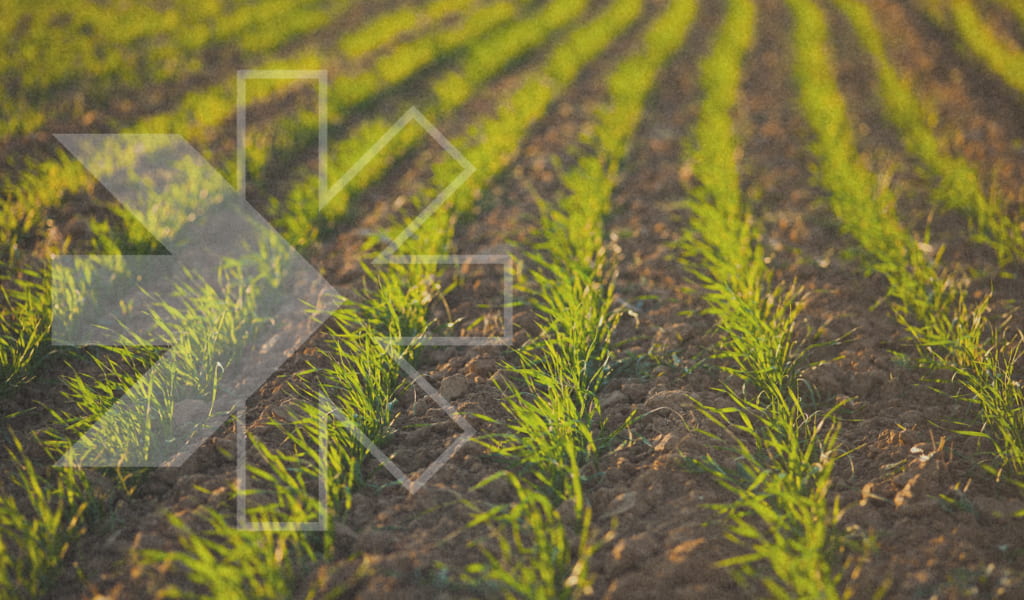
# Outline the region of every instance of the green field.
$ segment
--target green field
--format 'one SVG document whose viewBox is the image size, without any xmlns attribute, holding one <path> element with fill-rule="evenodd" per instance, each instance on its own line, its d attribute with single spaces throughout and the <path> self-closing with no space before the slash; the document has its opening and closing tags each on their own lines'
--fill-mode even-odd
<svg viewBox="0 0 1024 600">
<path fill-rule="evenodd" d="M 0 465 L 0 598 L 629 598 L 1018 598 L 1024 590 L 1024 12 L 1016 0 L 454 0 L 35 3 L 1 0 L 0 10 Z"/>
</svg>

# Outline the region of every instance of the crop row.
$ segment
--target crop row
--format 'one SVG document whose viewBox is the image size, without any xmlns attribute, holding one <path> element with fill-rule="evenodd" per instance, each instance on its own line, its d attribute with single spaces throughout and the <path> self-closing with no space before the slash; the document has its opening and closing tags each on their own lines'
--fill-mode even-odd
<svg viewBox="0 0 1024 600">
<path fill-rule="evenodd" d="M 715 316 L 723 336 L 718 357 L 729 363 L 725 370 L 743 383 L 738 389 L 727 385 L 728 406 L 695 404 L 714 427 L 703 432 L 737 459 L 723 462 L 709 455 L 691 460 L 696 468 L 708 472 L 737 499 L 714 507 L 729 519 L 732 538 L 745 552 L 719 564 L 730 568 L 742 580 L 759 582 L 772 597 L 843 598 L 841 561 L 833 554 L 842 539 L 838 524 L 841 513 L 828 497 L 839 435 L 833 408 L 818 416 L 813 394 L 800 379 L 806 364 L 807 343 L 797 337 L 795 326 L 804 302 L 801 291 L 787 284 L 773 284 L 761 244 L 762 235 L 743 196 L 736 159 L 738 146 L 732 120 L 741 89 L 743 60 L 756 38 L 757 9 L 751 0 L 731 0 L 709 54 L 699 66 L 704 97 L 691 139 L 683 152 L 700 184 L 686 204 L 691 214 L 691 231 L 682 237 L 684 254 L 706 291 L 707 312 Z M 765 578 L 757 567 L 765 563 L 774 575 Z"/>
<path fill-rule="evenodd" d="M 1024 94 L 1024 49 L 1012 39 L 1000 33 L 978 12 L 973 0 L 964 0 L 945 4 L 935 4 L 924 2 L 917 3 L 931 21 L 944 30 L 956 36 L 957 41 L 978 62 L 1019 94 Z"/>
<path fill-rule="evenodd" d="M 590 591 L 589 559 L 596 549 L 590 509 L 582 491 L 585 475 L 600 452 L 608 447 L 616 432 L 603 429 L 597 395 L 607 376 L 611 353 L 611 337 L 621 313 L 614 299 L 615 259 L 609 256 L 604 222 L 612 208 L 612 193 L 631 140 L 643 114 L 644 103 L 664 63 L 685 40 L 697 10 L 691 2 L 673 2 L 651 22 L 639 46 L 617 64 L 604 81 L 608 99 L 594 110 L 595 125 L 572 151 L 577 165 L 560 176 L 565 192 L 557 201 L 538 199 L 541 219 L 539 238 L 528 258 L 533 265 L 527 277 L 530 304 L 537 317 L 540 334 L 515 352 L 515 361 L 506 367 L 514 376 L 498 385 L 507 405 L 506 429 L 481 442 L 491 454 L 508 458 L 518 472 L 500 472 L 479 483 L 481 487 L 500 477 L 511 480 L 518 500 L 508 505 L 477 509 L 471 526 L 486 525 L 500 552 L 487 554 L 488 562 L 473 565 L 469 571 L 495 583 L 510 597 L 577 597 Z M 556 508 L 567 501 L 573 507 L 571 519 L 560 516 Z M 576 549 L 565 543 L 568 538 L 580 540 Z M 542 541 L 536 544 L 522 542 L 527 539 Z"/>
</svg>

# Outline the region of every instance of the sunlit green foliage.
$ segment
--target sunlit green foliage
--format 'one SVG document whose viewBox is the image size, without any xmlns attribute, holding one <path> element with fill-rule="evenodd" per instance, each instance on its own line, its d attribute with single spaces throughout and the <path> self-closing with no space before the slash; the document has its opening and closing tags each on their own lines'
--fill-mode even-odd
<svg viewBox="0 0 1024 600">
<path fill-rule="evenodd" d="M 13 448 L 8 449 L 10 461 L 4 465 L 12 471 L 4 473 L 4 481 L 0 488 L 0 595 L 10 598 L 38 598 L 51 589 L 58 571 L 63 567 L 72 544 L 85 533 L 86 525 L 83 517 L 88 501 L 83 472 L 73 470 L 57 470 L 55 483 L 43 475 L 26 455 L 21 442 L 15 438 Z"/>
<path fill-rule="evenodd" d="M 243 600 L 255 599 L 268 600 L 297 597 L 295 588 L 302 581 L 302 577 L 317 556 L 305 534 L 299 531 L 241 530 L 214 510 L 201 510 L 203 526 L 201 530 L 187 525 L 179 518 L 171 516 L 169 521 L 178 529 L 182 550 L 168 551 L 146 551 L 144 560 L 153 563 L 171 563 L 180 567 L 194 587 L 204 591 L 197 593 L 187 586 L 169 585 L 160 590 L 164 598 L 209 598 Z"/>
<path fill-rule="evenodd" d="M 590 509 L 586 506 L 581 518 L 572 518 L 570 524 L 547 496 L 520 481 L 514 474 L 503 470 L 483 480 L 475 488 L 484 487 L 497 480 L 508 480 L 516 493 L 516 502 L 487 508 L 470 505 L 475 515 L 468 527 L 486 527 L 489 537 L 499 548 L 495 553 L 483 543 L 478 544 L 487 561 L 469 565 L 467 572 L 473 583 L 494 586 L 504 598 L 569 599 L 583 597 L 593 593 L 588 563 L 598 546 L 592 534 Z"/>
<path fill-rule="evenodd" d="M 721 408 L 697 403 L 698 409 L 715 427 L 702 432 L 710 437 L 724 442 L 734 456 L 726 463 L 719 463 L 709 455 L 691 462 L 696 468 L 712 474 L 721 485 L 736 495 L 736 500 L 712 506 L 731 521 L 730 538 L 748 552 L 720 562 L 720 566 L 733 568 L 743 581 L 763 585 L 771 597 L 781 600 L 791 598 L 820 598 L 829 600 L 850 597 L 853 590 L 844 580 L 846 547 L 848 543 L 838 526 L 842 514 L 836 497 L 831 494 L 832 471 L 838 456 L 838 426 L 834 414 L 840 404 L 823 414 L 807 414 L 795 393 L 776 389 L 750 400 L 730 390 L 731 407 Z M 757 567 L 766 562 L 772 574 L 766 577 Z"/>
<path fill-rule="evenodd" d="M 971 219 L 975 237 L 995 250 L 1001 261 L 1013 260 L 1018 261 L 1024 256 L 1024 231 L 1006 215 L 1005 208 L 996 198 L 985 193 L 981 182 L 969 163 L 964 159 L 953 156 L 945 149 L 933 130 L 938 121 L 935 111 L 907 82 L 903 75 L 889 62 L 881 35 L 868 8 L 860 3 L 844 0 L 835 1 L 849 20 L 874 63 L 878 92 L 885 108 L 882 114 L 898 128 L 902 135 L 903 144 L 909 153 L 919 158 L 933 179 L 937 180 L 931 195 L 941 206 L 962 211 Z"/>
<path fill-rule="evenodd" d="M 171 107 L 124 106 L 130 132 L 179 133 L 202 147 L 221 141 L 237 107 L 234 72 L 215 77 L 203 72 L 209 53 L 266 68 L 333 68 L 328 104 L 333 143 L 327 158 L 332 178 L 354 165 L 407 106 L 406 90 L 422 83 L 427 100 L 414 103 L 436 124 L 456 122 L 488 84 L 507 74 L 507 86 L 453 140 L 477 170 L 463 187 L 438 205 L 431 204 L 464 168 L 446 157 L 429 164 L 429 181 L 398 204 L 407 213 L 433 208 L 396 253 L 442 256 L 454 251 L 456 231 L 577 78 L 603 57 L 604 95 L 583 107 L 590 119 L 558 169 L 563 192 L 537 202 L 537 238 L 528 250 L 525 289 L 540 335 L 512 351 L 498 381 L 508 412 L 481 445 L 510 466 L 476 485 L 510 484 L 514 501 L 489 507 L 468 503 L 482 556 L 460 579 L 475 592 L 509 597 L 572 598 L 593 594 L 590 561 L 599 545 L 584 489 L 598 458 L 617 432 L 607 431 L 598 397 L 614 357 L 613 335 L 622 313 L 616 296 L 617 256 L 605 227 L 619 176 L 658 78 L 704 8 L 698 2 L 445 0 L 399 5 L 377 12 L 339 38 L 307 42 L 307 34 L 335 22 L 351 3 L 265 0 L 226 10 L 224 1 L 147 8 L 146 15 L 118 0 L 109 6 L 40 6 L 16 0 L 0 21 L 1 112 L 0 142 L 39 128 L 55 113 L 88 127 L 92 109 L 118 92 L 167 94 Z M 692 223 L 682 238 L 687 262 L 719 327 L 728 406 L 695 405 L 710 426 L 701 431 L 724 450 L 689 461 L 736 496 L 716 506 L 743 554 L 720 563 L 775 597 L 847 598 L 854 546 L 836 528 L 842 514 L 830 484 L 839 453 L 837 406 L 823 407 L 803 379 L 811 346 L 797 332 L 806 297 L 799 287 L 776 282 L 762 246 L 762 229 L 741 184 L 734 116 L 758 18 L 753 0 L 729 0 L 699 72 L 704 98 L 684 150 L 699 184 L 684 202 Z M 420 339 L 434 328 L 428 308 L 447 292 L 437 264 L 414 261 L 365 265 L 366 283 L 325 328 L 316 368 L 293 374 L 290 412 L 276 410 L 272 427 L 251 431 L 245 519 L 251 526 L 345 520 L 371 456 L 364 441 L 384 446 L 393 432 L 397 399 L 409 382 L 398 361 L 416 362 Z M 1024 470 L 1024 393 L 1015 377 L 1024 339 L 990 317 L 989 301 L 970 302 L 964 283 L 943 270 L 896 217 L 896 198 L 862 162 L 829 54 L 827 26 L 815 1 L 791 0 L 796 75 L 804 114 L 815 136 L 816 174 L 844 231 L 858 242 L 870 269 L 888 278 L 894 313 L 926 363 L 953 377 L 979 409 L 985 428 L 962 433 L 991 438 L 1005 463 Z M 240 339 L 260 329 L 261 277 L 277 278 L 272 265 L 254 279 L 228 266 L 222 272 L 225 291 L 198 281 L 178 287 L 184 307 L 163 303 L 152 311 L 154 327 L 174 350 L 146 347 L 149 338 L 125 336 L 125 345 L 88 351 L 62 382 L 65 405 L 51 407 L 42 450 L 60 456 L 134 384 L 156 399 L 183 390 L 213 411 L 220 376 L 237 361 Z M 312 590 L 310 572 L 341 560 L 334 531 L 240 531 L 224 505 L 170 520 L 180 533 L 179 550 L 145 553 L 142 566 L 166 565 L 185 576 L 159 591 L 166 597 L 241 598 L 344 596 L 346 586 Z M 45 597 L 81 538 L 108 512 L 82 470 L 39 469 L 16 438 L 0 487 L 0 596 Z M 269 201 L 268 216 L 299 248 L 314 248 L 408 152 L 428 142 L 421 128 L 411 124 L 319 214 L 317 174 L 302 161 L 317 140 L 317 114 L 299 101 L 298 115 L 282 111 L 248 129 L 248 177 L 283 197 Z M 886 115 L 902 133 L 904 145 L 938 183 L 932 198 L 971 217 L 973 234 L 1007 260 L 1022 257 L 1021 231 L 983 190 L 977 172 L 945 150 L 935 134 L 934 111 L 900 79 L 865 8 L 846 0 L 836 0 L 874 60 Z M 42 238 L 43 226 L 67 196 L 99 190 L 80 164 L 59 149 L 51 159 L 8 157 L 15 174 L 1 182 L 0 241 L 9 264 L 30 245 L 38 255 L 71 243 Z M 0 282 L 0 395 L 30 381 L 47 347 L 51 293 L 41 274 L 24 270 Z M 1021 50 L 1011 40 L 997 38 L 970 2 L 928 8 L 990 70 L 1017 88 Z M 158 402 L 107 431 L 108 440 L 154 450 L 192 435 L 176 424 L 174 405 Z M 95 253 L 158 252 L 154 237 L 121 206 L 104 207 L 89 240 Z M 282 80 L 250 85 L 247 100 L 254 105 L 287 98 L 296 84 Z M 163 379 L 144 378 L 150 367 L 170 350 L 185 360 Z M 607 49 L 642 18 L 650 18 L 621 55 L 608 56 Z M 123 495 L 148 473 L 112 471 Z M 274 159 L 294 167 L 281 188 L 274 187 Z M 327 514 L 320 513 L 320 474 L 326 473 Z M 80 272 L 83 300 L 99 282 Z M 393 238 L 409 224 L 399 217 L 386 232 Z M 235 166 L 218 157 L 216 166 L 228 174 Z M 383 239 L 370 237 L 363 249 L 375 250 Z"/>
<path fill-rule="evenodd" d="M 50 300 L 47 287 L 39 274 L 26 269 L 16 278 L 0 277 L 0 394 L 30 379 L 41 353 L 50 325 Z"/>
<path fill-rule="evenodd" d="M 1024 50 L 1016 40 L 999 32 L 997 28 L 993 27 L 978 10 L 974 0 L 961 0 L 939 3 L 919 1 L 913 2 L 935 23 L 955 36 L 957 40 L 972 57 L 1019 94 L 1024 94 Z M 1019 6 L 1013 10 L 1019 14 Z"/>
</svg>

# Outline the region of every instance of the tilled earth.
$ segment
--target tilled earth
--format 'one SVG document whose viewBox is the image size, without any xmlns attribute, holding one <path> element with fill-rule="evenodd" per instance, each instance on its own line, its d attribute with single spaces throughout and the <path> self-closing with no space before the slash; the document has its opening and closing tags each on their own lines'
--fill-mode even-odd
<svg viewBox="0 0 1024 600">
<path fill-rule="evenodd" d="M 794 281 L 809 293 L 802 323 L 809 341 L 839 341 L 816 349 L 812 359 L 825 361 L 805 374 L 824 407 L 843 399 L 840 459 L 833 488 L 846 512 L 841 523 L 852 538 L 875 538 L 875 548 L 846 572 L 858 597 L 868 598 L 882 586 L 895 598 L 1024 597 L 1024 522 L 1010 515 L 1024 507 L 1021 491 L 981 470 L 992 448 L 954 431 L 977 423 L 975 407 L 954 398 L 958 388 L 901 357 L 914 351 L 888 309 L 885 280 L 865 274 L 853 241 L 843 237 L 810 170 L 809 132 L 801 116 L 789 67 L 787 7 L 781 0 L 760 0 L 759 38 L 749 57 L 736 123 L 742 141 L 743 186 L 764 228 L 769 260 L 779 280 Z M 616 333 L 615 371 L 601 394 L 608 428 L 622 423 L 634 410 L 641 416 L 616 445 L 587 468 L 585 490 L 605 542 L 593 560 L 595 598 L 732 598 L 762 595 L 763 590 L 742 588 L 713 563 L 743 551 L 725 538 L 726 526 L 709 504 L 730 498 L 709 476 L 686 468 L 684 457 L 722 453 L 695 429 L 705 426 L 691 400 L 723 404 L 725 379 L 713 354 L 714 320 L 701 314 L 700 290 L 678 258 L 688 217 L 680 199 L 696 184 L 681 151 L 702 99 L 695 74 L 722 14 L 719 2 L 705 2 L 691 36 L 661 74 L 615 192 L 609 246 L 618 266 L 617 298 L 626 312 Z M 478 592 L 457 584 L 460 568 L 481 559 L 463 500 L 485 503 L 512 501 L 511 489 L 498 485 L 471 492 L 470 487 L 502 466 L 475 444 L 468 444 L 418 493 L 410 495 L 370 459 L 352 509 L 332 524 L 342 560 L 314 569 L 298 591 L 345 586 L 351 599 L 473 597 Z M 196 525 L 199 507 L 210 506 L 233 515 L 234 425 L 228 424 L 182 467 L 149 472 L 132 497 L 119 497 L 99 472 L 94 477 L 97 488 L 110 487 L 111 526 L 77 543 L 55 597 L 149 598 L 170 581 L 188 587 L 182 572 L 138 565 L 142 550 L 178 548 L 177 533 L 166 521 L 169 513 Z M 898 64 L 940 111 L 939 132 L 1009 199 L 1016 215 L 1024 203 L 1024 120 L 1019 119 L 1024 102 L 959 54 L 955 45 L 914 10 L 895 0 L 869 0 Z M 556 161 L 571 149 L 603 96 L 603 77 L 638 42 L 644 19 L 591 65 L 535 126 L 509 168 L 479 196 L 475 212 L 458 226 L 455 253 L 508 251 L 520 256 L 536 237 L 535 195 L 551 197 L 559 192 Z M 927 182 L 903 153 L 897 133 L 885 122 L 873 89 L 869 60 L 835 12 L 837 70 L 864 148 L 880 169 L 891 168 L 908 225 L 932 230 L 932 243 L 947 244 L 946 261 L 972 270 L 979 295 L 992 289 L 997 311 L 1015 307 L 1022 291 L 1020 265 L 1003 268 L 1012 277 L 996 277 L 995 256 L 967 239 L 961 218 L 931 212 Z M 401 201 L 428 180 L 431 149 L 398 162 L 391 178 L 367 191 L 352 220 L 325 236 L 311 254 L 314 263 L 341 287 L 357 285 L 365 235 L 401 214 Z M 511 354 L 503 347 L 427 348 L 416 368 L 485 434 L 495 429 L 474 415 L 503 419 L 502 364 Z M 383 449 L 408 474 L 423 470 L 460 432 L 439 407 L 412 385 L 399 399 L 395 433 Z M 494 270 L 468 270 L 444 305 L 431 307 L 437 315 L 486 315 L 473 335 L 492 335 L 500 326 L 500 280 Z M 289 375 L 317 357 L 320 334 L 249 402 L 248 423 L 257 430 L 294 401 L 288 390 Z M 533 64 L 529 59 L 492 85 L 480 100 L 438 127 L 454 139 L 471 118 L 488 115 L 495 101 Z M 56 359 L 16 399 L 18 406 L 59 405 L 60 374 L 86 361 L 72 358 L 70 368 Z M 526 306 L 516 308 L 517 343 L 528 337 L 532 316 Z M 43 426 L 42 418 L 32 411 L 10 422 L 14 429 Z"/>
</svg>

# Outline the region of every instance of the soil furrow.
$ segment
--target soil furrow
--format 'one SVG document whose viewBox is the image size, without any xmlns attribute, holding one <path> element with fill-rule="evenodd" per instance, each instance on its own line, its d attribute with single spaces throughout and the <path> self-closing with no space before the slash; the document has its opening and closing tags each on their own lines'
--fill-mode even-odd
<svg viewBox="0 0 1024 600">
<path fill-rule="evenodd" d="M 632 429 L 633 442 L 619 446 L 601 459 L 601 475 L 588 489 L 596 511 L 614 531 L 614 538 L 595 555 L 596 595 L 603 598 L 716 597 L 742 597 L 742 592 L 728 574 L 713 564 L 736 553 L 736 547 L 715 543 L 725 532 L 706 503 L 727 501 L 729 496 L 705 475 L 689 472 L 683 466 L 682 453 L 702 455 L 709 451 L 704 438 L 690 428 L 700 424 L 689 398 L 714 402 L 714 373 L 706 364 L 714 335 L 713 320 L 700 313 L 699 294 L 679 260 L 679 241 L 688 219 L 680 204 L 684 190 L 680 182 L 680 147 L 696 117 L 702 97 L 696 67 L 706 53 L 723 15 L 722 3 L 702 3 L 697 26 L 658 78 L 612 199 L 615 208 L 607 224 L 618 259 L 617 294 L 627 311 L 615 335 L 618 363 L 604 390 L 604 415 L 614 427 L 635 410 L 641 418 Z"/>
</svg>

